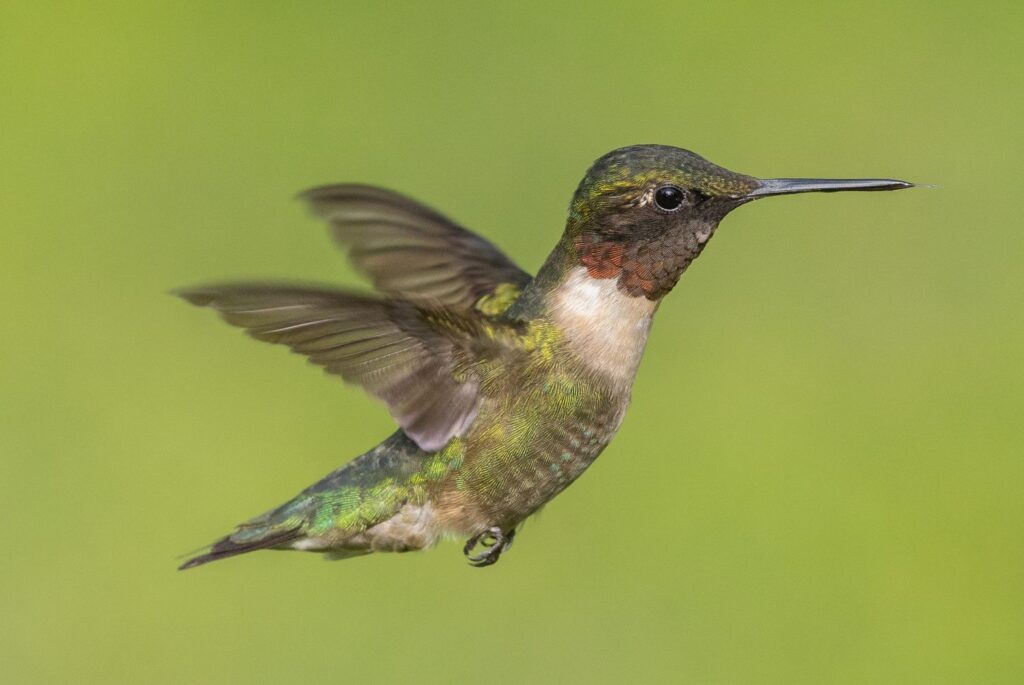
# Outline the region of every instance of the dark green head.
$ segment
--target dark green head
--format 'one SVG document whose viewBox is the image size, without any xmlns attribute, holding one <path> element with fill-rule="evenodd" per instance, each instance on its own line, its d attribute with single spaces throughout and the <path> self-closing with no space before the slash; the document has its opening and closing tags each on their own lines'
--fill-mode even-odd
<svg viewBox="0 0 1024 685">
<path fill-rule="evenodd" d="M 781 194 L 851 190 L 890 190 L 911 187 L 909 182 L 881 179 L 837 180 L 815 179 L 759 179 L 727 170 L 687 150 L 663 145 L 639 145 L 616 149 L 597 160 L 581 182 L 571 203 L 565 241 L 571 253 L 593 278 L 618 278 L 619 289 L 630 295 L 658 299 L 670 291 L 691 261 L 696 258 L 710 239 L 722 218 L 734 208 L 756 199 Z"/>
</svg>

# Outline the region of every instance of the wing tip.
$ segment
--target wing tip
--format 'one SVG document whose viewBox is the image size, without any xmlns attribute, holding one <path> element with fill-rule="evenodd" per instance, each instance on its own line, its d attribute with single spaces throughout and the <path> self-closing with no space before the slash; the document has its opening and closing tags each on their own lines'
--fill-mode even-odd
<svg viewBox="0 0 1024 685">
<path fill-rule="evenodd" d="M 394 191 L 381 187 L 369 184 L 357 183 L 335 183 L 311 187 L 301 191 L 294 196 L 295 200 L 307 203 L 314 212 L 318 213 L 321 204 L 329 201 L 333 202 L 353 199 L 362 195 L 379 199 L 383 196 L 406 199 Z"/>
<path fill-rule="evenodd" d="M 311 203 L 325 195 L 331 190 L 342 184 L 328 184 L 307 188 L 297 193 L 293 196 L 293 200 Z"/>
<path fill-rule="evenodd" d="M 209 306 L 216 298 L 216 294 L 212 288 L 206 287 L 186 287 L 184 288 L 178 288 L 171 290 L 168 294 L 178 297 L 195 306 Z"/>
</svg>

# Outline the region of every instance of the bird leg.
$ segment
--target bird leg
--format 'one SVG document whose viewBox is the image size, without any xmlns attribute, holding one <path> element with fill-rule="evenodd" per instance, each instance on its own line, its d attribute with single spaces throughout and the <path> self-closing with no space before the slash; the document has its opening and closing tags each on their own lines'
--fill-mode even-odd
<svg viewBox="0 0 1024 685">
<path fill-rule="evenodd" d="M 469 539 L 464 546 L 464 553 L 472 566 L 477 567 L 483 567 L 491 565 L 497 562 L 502 552 L 510 547 L 515 535 L 515 528 L 505 533 L 500 527 L 494 526 Z M 481 552 L 477 554 L 471 554 L 479 544 L 482 548 Z"/>
</svg>

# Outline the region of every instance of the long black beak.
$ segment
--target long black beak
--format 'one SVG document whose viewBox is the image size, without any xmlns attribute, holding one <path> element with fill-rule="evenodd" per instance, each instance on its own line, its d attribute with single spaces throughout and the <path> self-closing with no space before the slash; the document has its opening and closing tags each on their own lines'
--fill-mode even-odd
<svg viewBox="0 0 1024 685">
<path fill-rule="evenodd" d="M 751 199 L 779 195 L 809 192 L 872 191 L 897 190 L 913 187 L 915 185 L 905 181 L 889 179 L 798 179 L 780 178 L 760 180 L 760 185 L 752 191 L 748 193 L 746 197 Z"/>
</svg>

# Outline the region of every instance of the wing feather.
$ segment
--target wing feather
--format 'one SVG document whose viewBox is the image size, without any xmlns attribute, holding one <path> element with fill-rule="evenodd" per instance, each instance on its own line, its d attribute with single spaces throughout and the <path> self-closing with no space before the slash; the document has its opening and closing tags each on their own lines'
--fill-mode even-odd
<svg viewBox="0 0 1024 685">
<path fill-rule="evenodd" d="M 427 309 L 408 301 L 373 298 L 325 288 L 255 283 L 235 283 L 183 290 L 178 293 L 193 304 L 214 308 L 227 322 L 246 329 L 256 339 L 286 345 L 345 381 L 361 385 L 367 392 L 383 401 L 404 431 L 426 451 L 435 451 L 467 429 L 474 419 L 481 399 L 479 382 L 471 370 L 474 363 L 502 352 L 492 336 L 473 334 L 481 323 L 463 314 L 443 309 Z M 488 352 L 482 345 L 496 347 Z"/>
<path fill-rule="evenodd" d="M 522 289 L 531 278 L 490 242 L 455 223 L 434 210 L 398 193 L 377 187 L 355 184 L 341 184 L 311 189 L 300 195 L 310 206 L 315 215 L 327 221 L 335 241 L 346 248 L 355 267 L 370 278 L 377 289 L 390 295 L 419 302 L 437 303 L 449 309 L 468 312 L 481 297 L 494 293 L 498 286 L 507 283 Z"/>
</svg>

